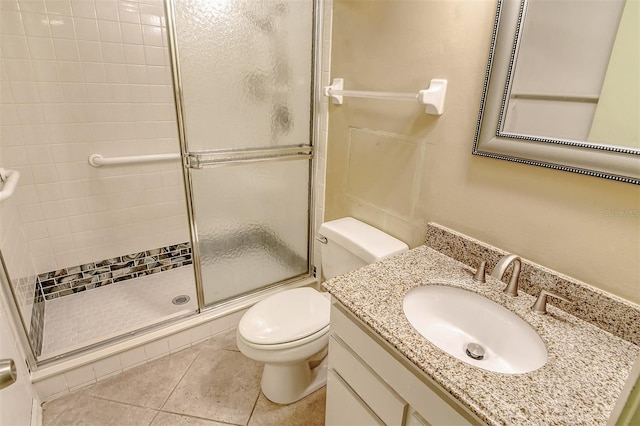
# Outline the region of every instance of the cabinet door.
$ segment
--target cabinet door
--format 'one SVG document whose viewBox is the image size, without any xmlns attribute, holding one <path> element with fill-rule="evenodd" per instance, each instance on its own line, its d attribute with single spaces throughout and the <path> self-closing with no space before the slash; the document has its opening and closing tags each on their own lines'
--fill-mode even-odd
<svg viewBox="0 0 640 426">
<path fill-rule="evenodd" d="M 329 369 L 327 381 L 327 402 L 325 426 L 361 426 L 384 425 L 384 423 L 376 416 L 335 371 Z"/>
<path fill-rule="evenodd" d="M 356 354 L 360 363 L 367 366 L 367 370 L 374 372 L 379 381 L 383 382 L 397 394 L 399 399 L 413 408 L 412 412 L 417 410 L 421 416 L 420 421 L 427 425 L 442 426 L 457 425 L 486 424 L 452 397 L 431 379 L 422 373 L 402 355 L 382 339 L 376 336 L 375 332 L 336 302 L 332 305 L 331 318 L 332 342 L 343 341 L 350 354 Z M 329 350 L 329 365 L 340 374 L 341 370 L 336 362 L 341 360 L 334 356 L 340 352 Z M 363 398 L 371 408 L 382 413 L 377 407 L 381 403 Z M 342 377 L 351 384 L 353 372 L 348 372 Z M 355 383 L 359 380 L 354 380 L 353 388 L 361 395 L 366 395 L 364 390 L 360 390 Z M 380 418 L 387 421 L 387 417 L 380 413 Z M 391 420 L 390 424 L 403 423 Z M 407 417 L 405 423 L 411 420 Z M 348 425 L 346 421 L 341 425 Z"/>
<path fill-rule="evenodd" d="M 409 415 L 405 424 L 405 426 L 433 426 L 415 411 Z"/>
<path fill-rule="evenodd" d="M 368 407 L 387 425 L 401 425 L 405 414 L 406 403 L 356 354 L 343 342 L 332 335 L 329 345 L 329 367 L 333 369 L 349 386 Z"/>
</svg>

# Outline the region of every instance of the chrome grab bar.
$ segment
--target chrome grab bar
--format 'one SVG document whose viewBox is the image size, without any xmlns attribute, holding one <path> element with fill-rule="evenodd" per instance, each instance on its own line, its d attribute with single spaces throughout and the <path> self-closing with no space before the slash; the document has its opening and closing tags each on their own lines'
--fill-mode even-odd
<svg viewBox="0 0 640 426">
<path fill-rule="evenodd" d="M 197 169 L 201 169 L 205 167 L 242 164 L 275 161 L 283 161 L 305 159 L 309 159 L 313 157 L 313 147 L 309 145 L 297 145 L 295 146 L 285 146 L 274 148 L 251 148 L 247 149 L 219 150 L 193 151 L 188 153 L 188 163 L 190 168 Z"/>
<path fill-rule="evenodd" d="M 0 182 L 2 182 L 0 193 L 0 202 L 8 198 L 13 194 L 18 182 L 20 177 L 20 173 L 16 170 L 8 170 L 0 167 Z"/>
<path fill-rule="evenodd" d="M 88 159 L 89 164 L 94 167 L 100 167 L 104 165 L 115 165 L 139 163 L 154 162 L 159 161 L 176 160 L 181 158 L 180 153 L 171 153 L 167 154 L 158 154 L 134 156 L 105 158 L 100 154 L 91 154 Z"/>
</svg>

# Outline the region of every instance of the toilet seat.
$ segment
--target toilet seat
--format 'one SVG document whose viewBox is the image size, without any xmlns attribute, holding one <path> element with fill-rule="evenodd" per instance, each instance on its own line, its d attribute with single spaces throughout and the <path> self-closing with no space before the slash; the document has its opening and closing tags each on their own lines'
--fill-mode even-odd
<svg viewBox="0 0 640 426">
<path fill-rule="evenodd" d="M 257 344 L 246 340 L 242 334 L 239 335 L 242 340 L 243 344 L 249 347 L 260 350 L 267 351 L 277 351 L 294 348 L 305 345 L 310 342 L 316 341 L 321 338 L 325 335 L 329 333 L 330 329 L 330 325 L 328 325 L 319 331 L 305 337 L 301 339 L 296 340 L 277 344 Z"/>
<path fill-rule="evenodd" d="M 281 292 L 259 302 L 249 309 L 242 318 L 238 327 L 239 334 L 248 346 L 270 350 L 282 349 L 301 345 L 308 341 L 316 339 L 327 332 L 329 328 L 330 301 L 319 292 L 312 288 L 302 287 Z"/>
</svg>

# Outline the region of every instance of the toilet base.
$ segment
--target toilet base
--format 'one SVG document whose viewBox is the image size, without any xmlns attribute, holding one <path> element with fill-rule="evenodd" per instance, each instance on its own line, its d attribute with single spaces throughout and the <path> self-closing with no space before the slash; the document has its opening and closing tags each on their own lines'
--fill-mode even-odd
<svg viewBox="0 0 640 426">
<path fill-rule="evenodd" d="M 313 360 L 300 363 L 290 364 L 266 364 L 263 372 L 261 384 L 262 391 L 266 398 L 275 403 L 280 404 L 289 404 L 297 401 L 317 390 L 326 384 L 327 378 L 328 358 L 325 351 L 324 359 L 313 369 L 308 366 Z"/>
</svg>

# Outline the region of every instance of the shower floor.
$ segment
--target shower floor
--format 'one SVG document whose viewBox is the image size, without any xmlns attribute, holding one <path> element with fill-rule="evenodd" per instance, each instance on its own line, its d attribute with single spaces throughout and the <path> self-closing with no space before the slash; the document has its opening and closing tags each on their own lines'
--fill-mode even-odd
<svg viewBox="0 0 640 426">
<path fill-rule="evenodd" d="M 141 328 L 172 317 L 195 311 L 197 307 L 193 270 L 193 266 L 189 265 L 159 273 L 120 282 L 68 296 L 46 301 L 42 355 L 46 358 L 85 346 Z M 180 295 L 190 296 L 189 302 L 181 305 L 172 304 L 173 298 Z"/>
</svg>

